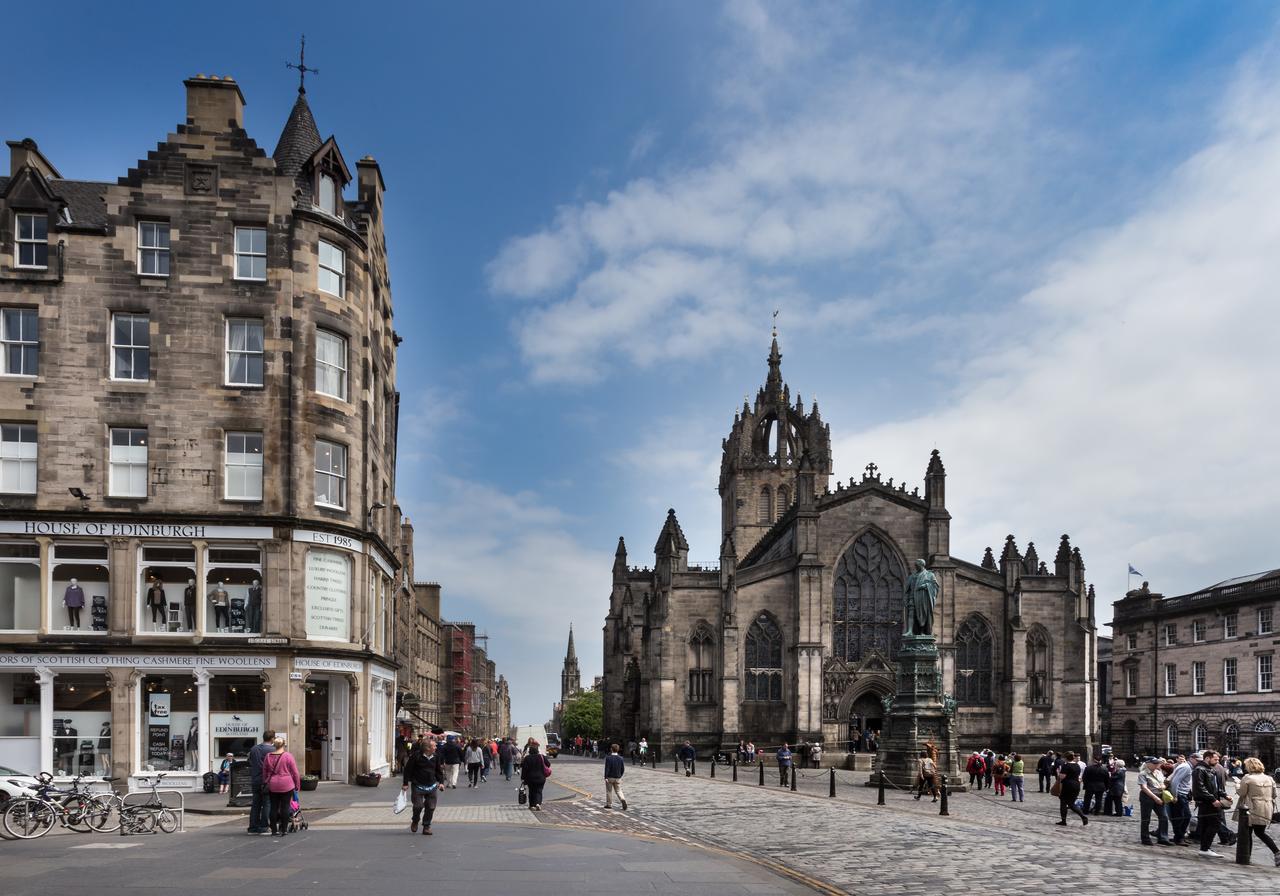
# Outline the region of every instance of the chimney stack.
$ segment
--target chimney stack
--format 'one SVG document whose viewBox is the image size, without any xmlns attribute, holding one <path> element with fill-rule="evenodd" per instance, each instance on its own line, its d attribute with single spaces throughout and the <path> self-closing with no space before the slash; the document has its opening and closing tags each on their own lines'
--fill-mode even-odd
<svg viewBox="0 0 1280 896">
<path fill-rule="evenodd" d="M 42 176 L 47 179 L 60 179 L 61 175 L 39 150 L 35 141 L 29 137 L 19 141 L 6 141 L 10 149 L 11 161 L 10 175 L 15 176 L 25 167 L 31 166 Z"/>
<path fill-rule="evenodd" d="M 243 111 L 245 100 L 236 82 L 229 76 L 220 77 L 199 75 L 185 81 L 187 104 L 186 119 L 187 126 L 211 133 L 221 133 L 234 128 L 243 129 Z"/>
</svg>

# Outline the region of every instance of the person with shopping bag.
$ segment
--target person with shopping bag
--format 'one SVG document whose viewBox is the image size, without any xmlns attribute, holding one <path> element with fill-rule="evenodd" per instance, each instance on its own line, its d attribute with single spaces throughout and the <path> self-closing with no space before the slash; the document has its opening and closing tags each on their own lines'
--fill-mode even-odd
<svg viewBox="0 0 1280 896">
<path fill-rule="evenodd" d="M 270 796 L 270 811 L 269 818 L 271 836 L 287 836 L 291 814 L 290 805 L 300 787 L 300 774 L 294 757 L 285 748 L 285 740 L 278 736 L 272 742 L 274 750 L 263 759 L 262 775 L 263 787 Z"/>
<path fill-rule="evenodd" d="M 413 810 L 410 828 L 411 833 L 417 833 L 421 821 L 423 835 L 432 835 L 431 824 L 437 803 L 438 795 L 446 780 L 444 766 L 437 751 L 434 739 L 428 738 L 414 746 L 403 770 L 402 795 L 407 793 L 411 796 Z"/>
</svg>

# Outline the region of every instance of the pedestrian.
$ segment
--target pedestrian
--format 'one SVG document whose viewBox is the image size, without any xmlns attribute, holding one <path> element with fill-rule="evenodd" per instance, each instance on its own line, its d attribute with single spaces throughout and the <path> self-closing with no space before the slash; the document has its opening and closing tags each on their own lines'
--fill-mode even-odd
<svg viewBox="0 0 1280 896">
<path fill-rule="evenodd" d="M 984 767 L 983 771 L 985 784 L 987 788 L 993 787 L 995 755 L 989 748 L 984 751 L 983 755 Z"/>
<path fill-rule="evenodd" d="M 1110 776 L 1106 767 L 1101 763 L 1100 759 L 1095 759 L 1088 764 L 1081 777 L 1084 803 L 1083 811 L 1089 814 L 1098 815 L 1102 812 L 1104 798 L 1110 784 Z"/>
<path fill-rule="evenodd" d="M 933 801 L 937 802 L 938 792 L 936 784 L 936 764 L 927 750 L 921 750 L 919 758 L 919 771 L 917 787 L 916 800 L 920 800 L 926 788 L 933 797 Z"/>
<path fill-rule="evenodd" d="M 811 746 L 810 755 L 810 759 L 813 768 L 821 768 L 822 748 L 822 744 L 819 742 L 814 742 Z"/>
<path fill-rule="evenodd" d="M 678 757 L 683 764 L 686 777 L 692 776 L 695 770 L 696 752 L 690 741 L 686 740 L 680 748 L 678 752 Z"/>
<path fill-rule="evenodd" d="M 264 758 L 274 750 L 275 731 L 267 729 L 263 736 L 263 741 L 251 748 L 248 758 L 253 792 L 248 830 L 248 834 L 263 835 L 270 833 L 269 812 L 270 799 L 263 785 L 262 768 Z"/>
<path fill-rule="evenodd" d="M 1021 755 L 1015 752 L 1011 754 L 1008 782 L 1011 801 L 1025 802 L 1024 782 L 1025 762 Z"/>
<path fill-rule="evenodd" d="M 468 787 L 477 787 L 480 782 L 480 776 L 483 763 L 483 752 L 477 740 L 472 738 L 467 747 L 464 756 L 468 774 Z"/>
<path fill-rule="evenodd" d="M 272 741 L 273 751 L 263 759 L 263 784 L 270 797 L 269 829 L 272 836 L 287 836 L 290 814 L 289 805 L 294 793 L 300 788 L 300 775 L 293 755 L 285 751 L 285 739 L 278 736 Z"/>
<path fill-rule="evenodd" d="M 1174 844 L 1183 846 L 1191 819 L 1190 808 L 1190 800 L 1192 769 L 1186 756 L 1179 754 L 1173 770 L 1167 782 L 1168 788 L 1174 799 L 1167 806 L 1169 812 Z"/>
<path fill-rule="evenodd" d="M 974 751 L 967 762 L 966 769 L 969 775 L 969 786 L 979 792 L 982 788 L 985 776 L 985 765 L 980 752 Z"/>
<path fill-rule="evenodd" d="M 439 749 L 441 759 L 445 766 L 446 778 L 446 786 L 455 790 L 459 772 L 463 758 L 462 751 L 458 744 L 454 735 L 447 735 L 445 742 Z"/>
<path fill-rule="evenodd" d="M 1060 826 L 1067 826 L 1066 820 L 1068 811 L 1076 813 L 1081 819 L 1083 825 L 1087 825 L 1089 821 L 1088 816 L 1074 805 L 1081 789 L 1079 764 L 1075 761 L 1075 754 L 1069 752 L 1063 765 L 1058 774 L 1058 780 L 1060 788 L 1059 799 L 1060 822 L 1056 823 Z"/>
<path fill-rule="evenodd" d="M 1050 780 L 1053 774 L 1053 751 L 1047 751 L 1037 762 L 1037 770 L 1039 781 L 1039 792 L 1045 792 L 1050 789 Z"/>
<path fill-rule="evenodd" d="M 219 793 L 224 794 L 228 793 L 231 766 L 234 760 L 234 754 L 228 752 L 220 763 L 218 774 Z"/>
<path fill-rule="evenodd" d="M 992 777 L 995 796 L 1003 796 L 1005 793 L 1005 783 L 1008 772 L 1008 766 L 1006 758 L 1002 755 L 995 757 L 994 767 Z"/>
<path fill-rule="evenodd" d="M 738 747 L 738 761 L 741 763 L 746 763 L 749 761 L 747 757 L 746 744 L 745 740 L 740 740 Z"/>
<path fill-rule="evenodd" d="M 802 769 L 809 767 L 810 746 L 808 740 L 803 740 L 798 745 L 795 752 L 799 760 L 799 767 Z"/>
<path fill-rule="evenodd" d="M 780 779 L 780 786 L 786 786 L 788 783 L 788 776 L 791 771 L 793 759 L 793 753 L 785 742 L 777 752 L 776 756 Z"/>
<path fill-rule="evenodd" d="M 1197 806 L 1199 845 L 1199 854 L 1204 857 L 1221 858 L 1222 854 L 1214 852 L 1211 848 L 1214 836 L 1218 833 L 1221 820 L 1230 804 L 1225 787 L 1214 770 L 1218 763 L 1219 757 L 1215 751 L 1207 750 L 1203 752 L 1203 762 L 1194 769 L 1192 775 L 1192 797 Z"/>
<path fill-rule="evenodd" d="M 1109 787 L 1104 800 L 1104 813 L 1118 817 L 1123 817 L 1123 809 L 1127 800 L 1126 767 L 1124 760 L 1117 757 L 1112 759 L 1109 770 Z"/>
<path fill-rule="evenodd" d="M 530 739 L 525 757 L 521 763 L 521 780 L 527 789 L 529 807 L 531 811 L 541 811 L 544 786 L 549 768 L 544 758 L 540 753 L 540 745 L 536 740 Z"/>
<path fill-rule="evenodd" d="M 493 763 L 493 742 L 487 738 L 482 747 L 483 762 L 480 773 L 481 783 L 487 782 L 488 775 Z"/>
<path fill-rule="evenodd" d="M 748 764 L 755 764 L 757 751 L 754 742 L 748 742 L 746 745 L 747 760 Z"/>
<path fill-rule="evenodd" d="M 1280 868 L 1280 849 L 1266 831 L 1276 809 L 1275 801 L 1276 787 L 1274 780 L 1267 774 L 1263 762 L 1253 756 L 1243 760 L 1244 776 L 1240 779 L 1237 795 L 1240 811 L 1247 812 L 1250 834 L 1263 843 L 1273 853 L 1273 864 Z"/>
<path fill-rule="evenodd" d="M 513 763 L 514 748 L 509 738 L 504 738 L 498 748 L 498 757 L 506 781 L 510 781 L 512 776 L 514 761 Z"/>
<path fill-rule="evenodd" d="M 417 832 L 421 821 L 423 835 L 432 835 L 431 825 L 439 793 L 446 781 L 445 771 L 434 739 L 428 738 L 414 745 L 404 766 L 402 790 L 409 792 L 412 800 L 411 834 Z"/>
<path fill-rule="evenodd" d="M 1165 789 L 1165 781 L 1159 769 L 1159 759 L 1155 757 L 1147 757 L 1144 761 L 1138 775 L 1138 782 L 1140 809 L 1140 828 L 1141 842 L 1145 845 L 1152 846 L 1150 826 L 1150 819 L 1153 813 L 1158 818 L 1157 843 L 1164 846 L 1173 846 L 1172 842 L 1169 838 L 1169 820 L 1166 806 L 1162 796 Z"/>
<path fill-rule="evenodd" d="M 1231 846 L 1236 843 L 1237 837 L 1230 827 L 1227 820 L 1227 812 L 1219 812 L 1216 818 L 1217 824 L 1216 834 L 1221 844 L 1225 846 Z M 1220 791 L 1224 794 L 1228 793 L 1228 783 L 1230 779 L 1228 767 L 1223 764 L 1222 755 L 1218 754 L 1218 762 L 1209 767 L 1218 780 Z"/>
<path fill-rule="evenodd" d="M 643 767 L 646 763 L 648 755 L 648 745 L 646 737 L 641 737 L 638 747 L 640 765 Z"/>
<path fill-rule="evenodd" d="M 620 753 L 620 746 L 616 743 L 610 745 L 610 752 L 605 761 L 604 775 L 605 779 L 605 809 L 611 809 L 613 798 L 616 794 L 622 811 L 626 811 L 628 805 L 621 789 L 621 780 L 625 772 L 625 763 Z"/>
</svg>

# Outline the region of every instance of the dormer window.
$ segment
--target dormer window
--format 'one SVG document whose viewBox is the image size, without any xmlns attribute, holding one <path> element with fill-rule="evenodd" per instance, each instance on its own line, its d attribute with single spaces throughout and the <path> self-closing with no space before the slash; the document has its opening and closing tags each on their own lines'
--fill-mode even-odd
<svg viewBox="0 0 1280 896">
<path fill-rule="evenodd" d="M 48 265 L 48 219 L 45 214 L 19 213 L 15 215 L 15 238 L 14 261 L 17 268 L 46 269 Z"/>
<path fill-rule="evenodd" d="M 320 209 L 328 214 L 337 216 L 337 188 L 335 180 L 327 174 L 320 174 L 318 196 Z"/>
</svg>

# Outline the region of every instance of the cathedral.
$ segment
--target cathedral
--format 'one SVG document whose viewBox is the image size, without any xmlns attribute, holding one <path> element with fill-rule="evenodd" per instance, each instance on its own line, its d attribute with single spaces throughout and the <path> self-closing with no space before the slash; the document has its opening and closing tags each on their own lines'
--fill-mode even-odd
<svg viewBox="0 0 1280 896">
<path fill-rule="evenodd" d="M 665 753 L 688 738 L 702 751 L 732 747 L 741 739 L 774 748 L 784 742 L 822 741 L 826 756 L 838 762 L 856 749 L 860 732 L 881 730 L 886 697 L 894 695 L 895 658 L 903 627 L 903 590 L 916 558 L 923 559 L 940 583 L 934 626 L 945 693 L 955 700 L 955 741 L 963 751 L 983 747 L 1034 754 L 1048 748 L 1093 751 L 1098 729 L 1094 592 L 1085 582 L 1081 551 L 1063 534 L 1051 564 L 1041 561 L 1032 541 L 1023 552 L 1010 534 L 998 558 L 989 547 L 978 564 L 951 555 L 945 467 L 937 449 L 928 458 L 922 489 L 886 477 L 871 463 L 857 480 L 832 484 L 831 434 L 814 402 L 808 409 L 784 382 L 775 332 L 764 387 L 736 413 L 723 447 L 720 481 L 722 536 L 719 567 L 688 565 L 689 545 L 672 508 L 655 542 L 653 566 L 630 566 L 625 541 L 619 538 L 604 633 L 604 733 L 621 743 L 645 737 Z"/>
</svg>

